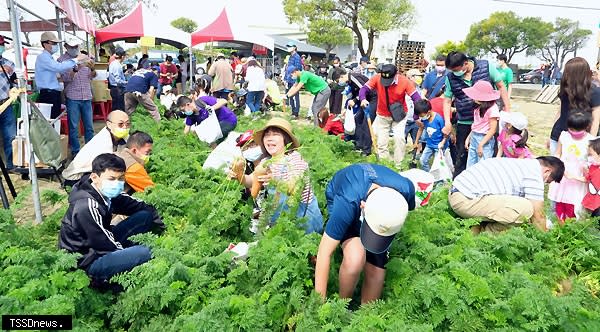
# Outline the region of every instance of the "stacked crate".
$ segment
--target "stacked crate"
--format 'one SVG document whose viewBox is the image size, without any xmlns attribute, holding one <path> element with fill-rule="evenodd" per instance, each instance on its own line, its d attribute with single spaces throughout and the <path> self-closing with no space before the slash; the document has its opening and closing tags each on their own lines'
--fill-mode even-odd
<svg viewBox="0 0 600 332">
<path fill-rule="evenodd" d="M 396 50 L 396 54 L 395 63 L 400 73 L 404 73 L 410 69 L 416 68 L 420 70 L 423 65 L 425 43 L 421 42 L 405 40 L 399 40 L 398 45 Z"/>
</svg>

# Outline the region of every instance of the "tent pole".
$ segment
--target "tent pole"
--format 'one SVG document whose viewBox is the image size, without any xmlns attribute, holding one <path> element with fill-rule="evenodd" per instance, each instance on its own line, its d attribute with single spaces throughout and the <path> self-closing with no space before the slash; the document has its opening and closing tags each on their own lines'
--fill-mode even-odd
<svg viewBox="0 0 600 332">
<path fill-rule="evenodd" d="M 190 83 L 190 85 L 189 83 L 190 89 L 189 91 L 191 92 L 192 83 L 191 85 L 193 75 L 195 75 L 195 68 L 193 68 L 193 60 L 192 62 L 193 56 L 192 48 L 192 44 L 190 41 L 189 52 L 189 58 L 188 63 L 189 67 L 187 80 L 188 79 Z M 187 81 L 185 82 L 183 82 L 183 90 L 186 91 Z"/>
<path fill-rule="evenodd" d="M 35 157 L 29 135 L 29 105 L 27 101 L 27 94 L 23 93 L 20 96 L 21 117 L 23 121 L 23 126 L 26 138 L 25 143 L 26 151 L 30 151 L 29 166 L 29 175 L 31 180 L 33 201 L 35 216 L 35 223 L 38 224 L 42 222 L 42 214 L 37 176 L 37 172 L 35 166 Z M 21 88 L 26 87 L 26 83 L 24 75 L 24 71 L 20 24 L 18 19 L 14 0 L 7 0 L 11 24 L 11 29 L 13 33 L 13 37 L 15 57 L 15 62 L 16 72 L 18 76 L 18 87 Z"/>
<path fill-rule="evenodd" d="M 90 33 L 86 32 L 86 48 L 88 53 L 88 57 L 89 55 L 91 59 L 90 52 L 90 47 L 89 38 L 89 34 Z"/>
<path fill-rule="evenodd" d="M 60 11 L 58 7 L 55 7 L 56 17 L 56 21 L 57 29 L 58 39 L 62 41 L 63 38 L 63 27 L 62 20 L 60 17 Z M 64 54 L 63 43 L 61 42 L 59 45 L 60 55 Z"/>
</svg>

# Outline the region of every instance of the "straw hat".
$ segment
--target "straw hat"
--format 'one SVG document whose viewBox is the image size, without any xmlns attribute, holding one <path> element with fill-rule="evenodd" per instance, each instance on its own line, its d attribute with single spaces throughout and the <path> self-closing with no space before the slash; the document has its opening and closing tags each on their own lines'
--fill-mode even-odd
<svg viewBox="0 0 600 332">
<path fill-rule="evenodd" d="M 254 133 L 254 141 L 261 146 L 264 151 L 263 137 L 265 132 L 269 127 L 273 127 L 278 128 L 282 130 L 290 137 L 292 141 L 291 145 L 291 149 L 296 149 L 300 147 L 299 141 L 293 134 L 291 125 L 288 121 L 283 118 L 279 117 L 274 117 L 268 121 L 266 125 L 260 130 Z"/>
</svg>

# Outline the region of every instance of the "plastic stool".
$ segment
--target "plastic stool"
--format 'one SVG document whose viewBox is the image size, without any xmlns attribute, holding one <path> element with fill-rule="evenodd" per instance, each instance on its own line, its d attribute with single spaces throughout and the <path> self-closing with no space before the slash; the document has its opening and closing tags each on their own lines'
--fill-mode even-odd
<svg viewBox="0 0 600 332">
<path fill-rule="evenodd" d="M 61 117 L 60 121 L 61 123 L 61 134 L 68 136 L 69 134 L 68 122 L 68 118 L 65 114 L 65 116 Z M 79 128 L 79 134 L 80 136 L 84 135 L 85 131 L 84 128 L 83 123 L 80 119 Z"/>
<path fill-rule="evenodd" d="M 92 102 L 93 120 L 94 121 L 106 121 L 108 116 L 108 114 L 111 108 L 108 102 L 106 101 L 100 101 L 96 102 Z"/>
</svg>

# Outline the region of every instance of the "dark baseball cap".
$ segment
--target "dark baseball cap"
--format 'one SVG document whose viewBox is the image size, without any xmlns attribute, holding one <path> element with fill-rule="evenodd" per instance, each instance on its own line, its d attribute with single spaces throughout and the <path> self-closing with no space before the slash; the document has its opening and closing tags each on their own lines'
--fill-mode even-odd
<svg viewBox="0 0 600 332">
<path fill-rule="evenodd" d="M 381 73 L 381 81 L 382 85 L 386 87 L 391 85 L 393 82 L 397 73 L 397 68 L 395 65 L 391 64 L 384 64 L 381 68 L 380 75 Z"/>
<path fill-rule="evenodd" d="M 369 57 L 365 56 L 364 56 L 360 58 L 359 62 L 364 62 L 369 63 L 370 61 L 369 62 Z"/>
</svg>

